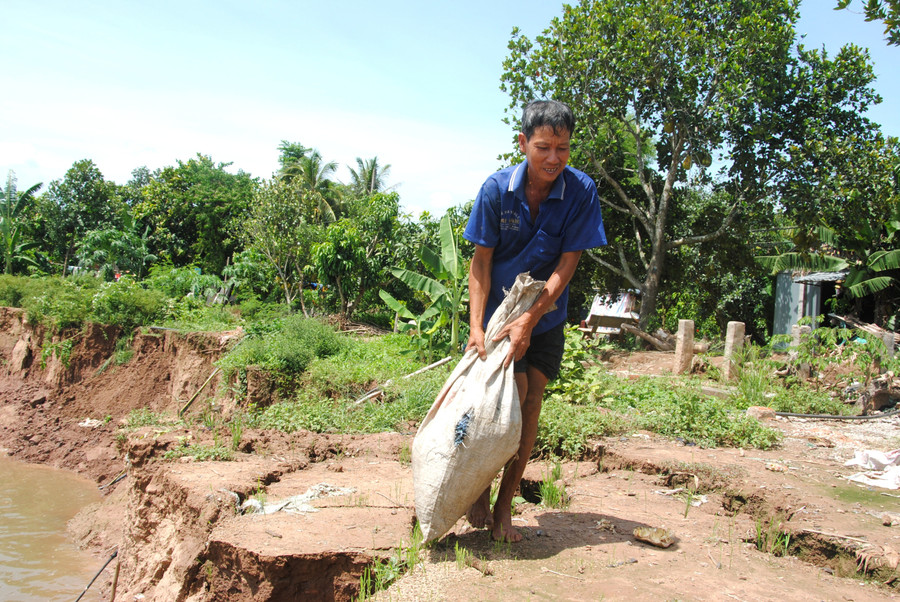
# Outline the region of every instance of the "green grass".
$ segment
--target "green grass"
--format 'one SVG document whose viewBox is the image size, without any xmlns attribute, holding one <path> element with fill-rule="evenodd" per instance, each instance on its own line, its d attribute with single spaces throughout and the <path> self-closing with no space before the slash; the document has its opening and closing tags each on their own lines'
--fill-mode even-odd
<svg viewBox="0 0 900 602">
<path fill-rule="evenodd" d="M 390 431 L 409 432 L 410 422 L 419 423 L 430 407 L 448 374 L 447 368 L 441 367 L 409 379 L 401 378 L 423 366 L 411 356 L 399 354 L 401 350 L 408 348 L 407 337 L 391 335 L 364 342 L 347 339 L 339 352 L 327 357 L 312 359 L 307 370 L 296 383 L 296 393 L 288 400 L 253 414 L 253 426 L 260 428 L 271 428 L 287 432 L 297 431 L 367 433 Z M 376 385 L 383 386 L 383 396 L 357 405 L 355 401 Z"/>
</svg>

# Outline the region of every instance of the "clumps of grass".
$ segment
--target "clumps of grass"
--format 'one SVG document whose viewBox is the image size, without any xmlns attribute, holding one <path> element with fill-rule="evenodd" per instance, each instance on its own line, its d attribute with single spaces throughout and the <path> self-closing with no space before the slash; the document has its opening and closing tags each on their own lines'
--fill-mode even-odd
<svg viewBox="0 0 900 602">
<path fill-rule="evenodd" d="M 165 452 L 163 458 L 167 460 L 172 460 L 188 456 L 193 458 L 197 461 L 228 461 L 233 460 L 234 454 L 232 450 L 218 443 L 213 445 L 193 444 L 185 444 Z"/>
<path fill-rule="evenodd" d="M 562 470 L 561 463 L 557 460 L 553 464 L 551 469 L 543 475 L 543 478 L 539 485 L 539 494 L 542 505 L 549 508 L 564 509 L 568 507 L 571 500 L 562 481 Z"/>
<path fill-rule="evenodd" d="M 360 578 L 358 601 L 368 600 L 376 593 L 385 589 L 406 573 L 412 571 L 420 564 L 424 562 L 425 543 L 418 523 L 416 523 L 409 541 L 405 546 L 402 542 L 393 555 L 389 558 L 377 561 L 370 566 L 365 568 Z"/>
<path fill-rule="evenodd" d="M 228 425 L 229 430 L 231 437 L 231 449 L 235 451 L 239 448 L 243 434 L 244 424 L 244 418 L 242 414 L 236 413 L 232 418 Z"/>
<path fill-rule="evenodd" d="M 151 426 L 157 427 L 160 426 L 169 426 L 173 424 L 173 421 L 165 415 L 161 413 L 154 412 L 148 408 L 140 408 L 130 412 L 126 418 L 124 428 L 128 430 L 133 430 L 144 427 Z"/>
<path fill-rule="evenodd" d="M 110 365 L 122 366 L 127 364 L 134 357 L 135 352 L 132 346 L 133 343 L 134 331 L 132 331 L 119 337 L 116 341 L 113 354 L 102 363 L 95 373 L 95 375 L 99 375 L 106 371 Z"/>
<path fill-rule="evenodd" d="M 446 369 L 435 369 L 408 379 L 401 378 L 422 366 L 414 358 L 401 356 L 398 351 L 408 345 L 402 338 L 389 335 L 364 344 L 353 340 L 344 340 L 344 345 L 340 352 L 324 358 L 315 358 L 297 383 L 297 391 L 292 398 L 254 413 L 249 417 L 254 427 L 275 429 L 285 432 L 297 431 L 367 433 L 390 431 L 408 432 L 411 423 L 419 423 L 431 406 L 447 375 Z M 354 402 L 376 383 L 382 385 L 383 391 L 380 397 L 358 405 Z"/>
<path fill-rule="evenodd" d="M 625 432 L 632 427 L 632 421 L 627 415 L 611 412 L 597 403 L 587 404 L 575 404 L 565 395 L 557 393 L 546 397 L 542 406 L 535 449 L 542 455 L 557 455 L 562 457 L 579 458 L 586 452 L 587 442 L 592 438 L 615 435 Z"/>
<path fill-rule="evenodd" d="M 786 556 L 790 554 L 791 548 L 791 533 L 783 528 L 783 521 L 781 517 L 776 516 L 766 522 L 758 518 L 755 524 L 755 531 L 756 533 L 754 543 L 758 550 L 776 556 Z"/>
<path fill-rule="evenodd" d="M 468 566 L 471 562 L 472 553 L 466 548 L 459 545 L 459 541 L 456 541 L 454 547 L 455 560 L 458 570 L 462 570 Z"/>
</svg>

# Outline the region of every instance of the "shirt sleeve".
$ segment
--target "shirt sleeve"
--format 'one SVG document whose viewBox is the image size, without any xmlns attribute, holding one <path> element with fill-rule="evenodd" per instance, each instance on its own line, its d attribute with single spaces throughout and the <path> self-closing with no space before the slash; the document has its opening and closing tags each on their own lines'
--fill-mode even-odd
<svg viewBox="0 0 900 602">
<path fill-rule="evenodd" d="M 463 234 L 465 239 L 477 245 L 492 248 L 496 247 L 499 241 L 500 209 L 500 190 L 496 178 L 490 177 L 482 186 L 476 198 L 466 227 Z"/>
<path fill-rule="evenodd" d="M 596 186 L 591 178 L 578 179 L 583 191 L 578 196 L 575 210 L 570 217 L 568 227 L 561 248 L 561 252 L 580 251 L 606 245 L 607 243 L 600 204 Z"/>
</svg>

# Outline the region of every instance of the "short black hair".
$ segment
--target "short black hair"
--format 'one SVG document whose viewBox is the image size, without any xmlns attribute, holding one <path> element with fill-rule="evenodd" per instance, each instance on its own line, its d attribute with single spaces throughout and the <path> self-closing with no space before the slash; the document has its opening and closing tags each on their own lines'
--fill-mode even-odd
<svg viewBox="0 0 900 602">
<path fill-rule="evenodd" d="M 530 139 L 536 129 L 543 126 L 548 126 L 552 128 L 555 134 L 559 134 L 560 130 L 567 131 L 571 137 L 575 127 L 575 117 L 570 108 L 564 103 L 554 100 L 536 100 L 528 103 L 523 109 L 521 129 L 526 139 Z"/>
</svg>

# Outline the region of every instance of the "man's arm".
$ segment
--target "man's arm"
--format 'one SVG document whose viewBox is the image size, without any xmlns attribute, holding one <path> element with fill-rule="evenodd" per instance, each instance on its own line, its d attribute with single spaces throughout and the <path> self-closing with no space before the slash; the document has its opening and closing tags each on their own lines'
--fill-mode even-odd
<svg viewBox="0 0 900 602">
<path fill-rule="evenodd" d="M 532 307 L 521 316 L 502 329 L 493 340 L 498 341 L 509 335 L 511 343 L 510 350 L 504 363 L 504 367 L 508 366 L 513 360 L 520 360 L 525 354 L 530 344 L 531 332 L 540 319 L 559 297 L 565 289 L 572 277 L 582 254 L 581 250 L 562 253 L 558 265 L 548 279 L 544 289 Z M 482 342 L 484 334 L 483 328 L 481 332 Z M 471 279 L 470 281 L 470 299 L 471 297 Z"/>
<path fill-rule="evenodd" d="M 470 324 L 470 337 L 465 351 L 475 347 L 481 359 L 486 359 L 486 352 L 484 344 L 484 318 L 488 296 L 491 284 L 491 274 L 492 260 L 494 249 L 490 247 L 485 247 L 475 244 L 475 253 L 470 265 L 469 276 Z"/>
</svg>

